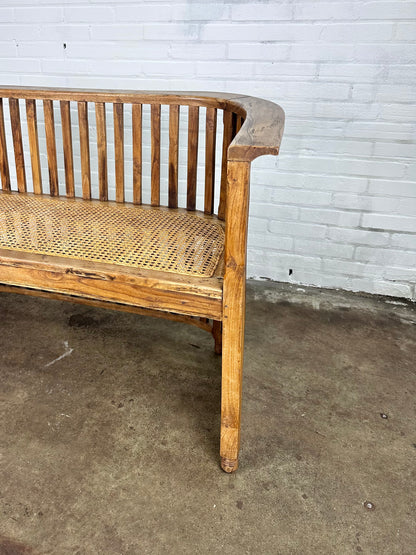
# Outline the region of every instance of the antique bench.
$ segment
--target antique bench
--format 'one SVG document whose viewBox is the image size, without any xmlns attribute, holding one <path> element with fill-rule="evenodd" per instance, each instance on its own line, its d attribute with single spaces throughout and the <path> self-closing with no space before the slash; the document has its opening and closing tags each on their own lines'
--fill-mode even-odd
<svg viewBox="0 0 416 555">
<path fill-rule="evenodd" d="M 193 324 L 213 334 L 216 353 L 222 353 L 221 437 L 220 442 L 221 466 L 227 473 L 237 470 L 240 438 L 240 418 L 244 331 L 246 252 L 250 170 L 252 159 L 265 154 L 278 155 L 285 115 L 280 107 L 270 102 L 237 94 L 115 91 L 16 87 L 4 87 L 0 92 L 0 291 L 17 292 L 167 318 Z M 214 211 L 215 198 L 219 209 Z"/>
</svg>

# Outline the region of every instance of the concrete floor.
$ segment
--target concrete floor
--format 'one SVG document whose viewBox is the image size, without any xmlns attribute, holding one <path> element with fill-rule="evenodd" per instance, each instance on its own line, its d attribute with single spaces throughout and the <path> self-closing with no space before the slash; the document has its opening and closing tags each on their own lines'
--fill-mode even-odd
<svg viewBox="0 0 416 555">
<path fill-rule="evenodd" d="M 411 304 L 265 283 L 250 283 L 247 313 L 242 447 L 239 472 L 228 476 L 218 466 L 220 383 L 220 358 L 214 355 L 211 337 L 203 331 L 179 323 L 9 294 L 0 294 L 0 387 L 1 399 L 0 554 L 10 554 L 217 554 L 414 554 L 416 550 L 416 435 L 415 412 L 416 386 L 416 313 Z"/>
</svg>

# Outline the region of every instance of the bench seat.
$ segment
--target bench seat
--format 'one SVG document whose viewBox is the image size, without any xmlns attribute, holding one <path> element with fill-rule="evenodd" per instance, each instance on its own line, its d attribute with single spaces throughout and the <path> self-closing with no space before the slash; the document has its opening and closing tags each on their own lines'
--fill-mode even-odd
<svg viewBox="0 0 416 555">
<path fill-rule="evenodd" d="M 54 198 L 36 195 L 0 192 L 0 248 L 9 250 L 126 266 L 132 268 L 156 270 L 197 277 L 212 277 L 215 273 L 224 250 L 224 226 L 216 217 L 179 209 L 168 209 L 163 207 L 137 206 L 126 203 L 121 204 L 69 198 Z"/>
<path fill-rule="evenodd" d="M 216 217 L 197 212 L 159 207 L 139 206 L 73 198 L 55 198 L 24 193 L 0 192 L 0 278 L 2 283 L 90 298 L 176 313 L 209 318 L 221 318 L 224 235 L 223 224 Z M 183 296 L 178 302 L 178 292 Z"/>
</svg>

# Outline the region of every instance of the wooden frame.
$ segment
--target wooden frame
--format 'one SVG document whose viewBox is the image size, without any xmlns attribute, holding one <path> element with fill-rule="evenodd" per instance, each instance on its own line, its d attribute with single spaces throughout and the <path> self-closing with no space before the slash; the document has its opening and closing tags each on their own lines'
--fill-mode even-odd
<svg viewBox="0 0 416 555">
<path fill-rule="evenodd" d="M 241 392 L 243 364 L 246 254 L 250 171 L 251 160 L 266 154 L 278 155 L 285 115 L 280 107 L 268 101 L 234 94 L 203 93 L 111 91 L 22 87 L 0 87 L 0 174 L 3 194 L 34 195 L 38 198 L 62 195 L 65 189 L 67 199 L 76 196 L 76 189 L 88 203 L 108 203 L 109 180 L 108 175 L 106 105 L 112 106 L 114 124 L 116 205 L 125 204 L 124 128 L 126 104 L 132 104 L 133 204 L 140 205 L 142 201 L 142 106 L 150 105 L 151 161 L 151 203 L 154 208 L 160 206 L 161 190 L 161 105 L 169 105 L 169 157 L 168 210 L 180 210 L 178 198 L 178 162 L 180 114 L 188 113 L 188 133 L 187 192 L 184 210 L 195 211 L 198 188 L 203 188 L 204 213 L 194 213 L 203 218 L 210 218 L 223 223 L 225 236 L 224 257 L 211 277 L 200 277 L 165 272 L 14 250 L 0 246 L 0 291 L 12 291 L 177 320 L 195 325 L 212 333 L 215 343 L 215 352 L 222 353 L 221 439 L 220 444 L 221 466 L 227 473 L 237 470 L 240 439 Z M 43 106 L 49 174 L 49 195 L 42 180 L 39 148 L 38 115 Z M 217 130 L 222 126 L 222 160 L 217 163 L 221 170 L 218 211 L 214 211 Z M 82 177 L 80 184 L 74 179 L 73 130 L 77 122 L 79 131 Z M 90 158 L 94 151 L 98 153 L 98 196 L 94 200 Z M 63 150 L 65 184 L 58 181 L 57 154 Z M 198 134 L 205 124 L 205 156 L 198 158 Z M 26 121 L 31 152 L 24 152 L 21 133 Z M 25 166 L 30 161 L 34 193 L 28 193 Z M 205 183 L 198 183 L 197 168 L 200 161 L 205 167 Z M 90 128 L 96 124 L 96 150 L 92 151 Z M 11 179 L 10 161 L 14 157 L 16 182 Z M 88 114 L 88 105 L 95 105 L 95 118 Z M 24 100 L 26 105 L 26 120 L 21 117 Z M 71 116 L 71 102 L 76 109 L 78 117 Z M 6 106 L 11 128 L 7 127 Z M 63 130 L 56 134 L 58 123 Z M 63 137 L 58 145 L 57 136 Z"/>
</svg>

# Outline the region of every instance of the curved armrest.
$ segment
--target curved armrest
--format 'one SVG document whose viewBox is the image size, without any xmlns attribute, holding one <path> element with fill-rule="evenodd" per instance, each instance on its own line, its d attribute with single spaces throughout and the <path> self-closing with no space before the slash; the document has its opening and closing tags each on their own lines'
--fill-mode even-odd
<svg viewBox="0 0 416 555">
<path fill-rule="evenodd" d="M 270 154 L 274 156 L 278 154 L 284 127 L 284 121 L 285 117 L 283 109 L 278 105 L 272 102 L 253 97 L 245 96 L 237 98 L 233 98 L 233 103 L 237 104 L 245 111 L 245 120 L 243 125 L 240 130 L 231 143 L 228 150 L 228 160 L 241 161 L 250 162 L 259 156 Z"/>
</svg>

